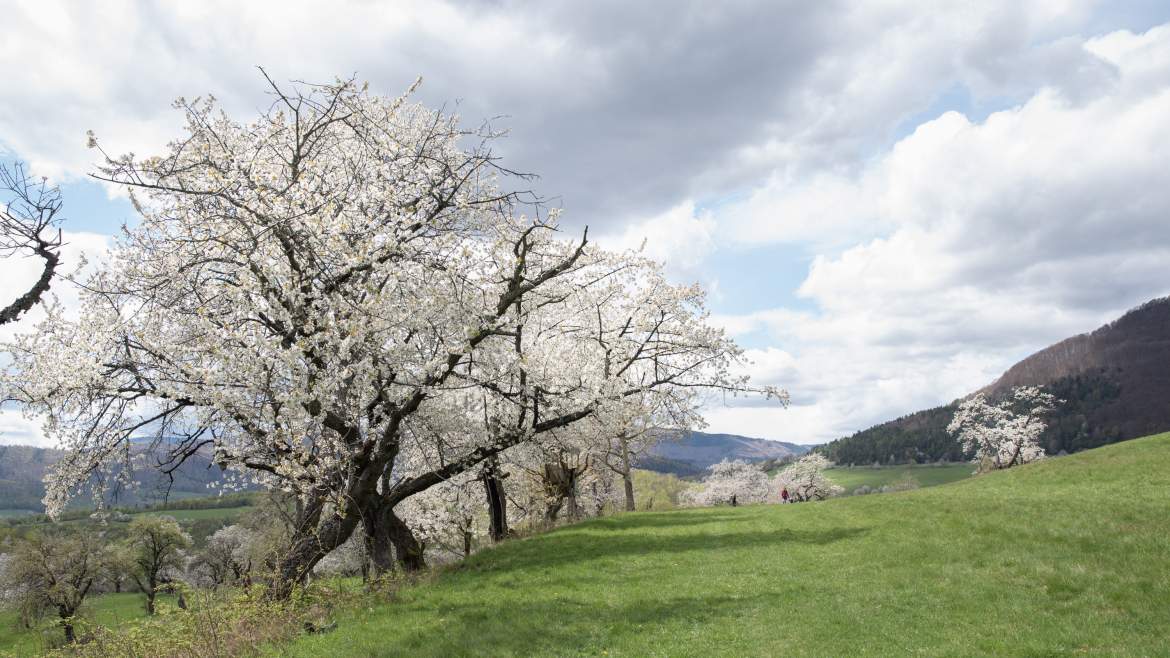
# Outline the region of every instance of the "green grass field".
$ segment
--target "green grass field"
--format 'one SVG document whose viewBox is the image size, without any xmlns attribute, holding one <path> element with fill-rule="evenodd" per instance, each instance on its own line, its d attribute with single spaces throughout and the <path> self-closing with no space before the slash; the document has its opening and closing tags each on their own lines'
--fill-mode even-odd
<svg viewBox="0 0 1170 658">
<path fill-rule="evenodd" d="M 337 630 L 264 649 L 271 656 L 527 656 L 769 656 L 1170 655 L 1170 483 L 1170 433 L 934 487 L 877 496 L 842 497 L 819 503 L 634 513 L 598 519 L 488 549 L 422 583 L 399 590 L 392 601 L 365 596 L 336 610 Z M 55 642 L 60 631 L 46 621 L 42 632 L 17 632 L 14 613 L 0 613 L 0 654 L 35 655 Z M 95 597 L 85 616 L 106 626 L 143 616 L 140 594 Z M 338 586 L 326 580 L 317 589 Z"/>
<path fill-rule="evenodd" d="M 252 508 L 247 506 L 240 507 L 197 509 L 184 509 L 140 512 L 136 514 L 146 514 L 168 516 L 180 521 L 214 519 L 229 522 L 237 519 Z"/>
<path fill-rule="evenodd" d="M 909 477 L 916 481 L 920 487 L 934 486 L 964 479 L 971 476 L 976 467 L 969 463 L 938 465 L 914 465 L 883 467 L 830 468 L 825 471 L 826 475 L 835 483 L 843 487 L 847 493 L 851 493 L 859 487 L 866 485 L 874 489 L 889 485 Z"/>
<path fill-rule="evenodd" d="M 17 612 L 0 610 L 0 655 L 35 656 L 44 653 L 47 649 L 59 646 L 63 638 L 63 632 L 55 624 L 55 618 L 46 617 L 36 629 L 30 631 L 19 627 Z M 83 620 L 79 626 L 79 631 L 86 624 L 97 624 L 112 627 L 130 620 L 140 619 L 145 616 L 144 597 L 141 593 L 123 593 L 98 596 L 87 600 L 80 615 Z M 172 596 L 160 593 L 159 599 L 163 606 L 172 606 Z"/>
<path fill-rule="evenodd" d="M 635 513 L 595 520 L 484 551 L 430 583 L 403 590 L 396 600 L 339 614 L 339 630 L 272 650 L 286 656 L 620 655 L 625 656 L 771 656 L 1168 655 L 1170 644 L 1170 435 L 1160 435 L 947 485 L 879 496 L 847 497 L 814 504 Z"/>
</svg>

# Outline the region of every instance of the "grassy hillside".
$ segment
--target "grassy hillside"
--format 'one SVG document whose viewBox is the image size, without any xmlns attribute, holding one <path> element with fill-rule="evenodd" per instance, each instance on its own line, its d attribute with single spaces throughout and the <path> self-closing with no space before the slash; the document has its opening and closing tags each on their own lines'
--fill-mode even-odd
<svg viewBox="0 0 1170 658">
<path fill-rule="evenodd" d="M 934 486 L 964 479 L 971 476 L 975 467 L 969 463 L 958 463 L 939 466 L 931 465 L 910 465 L 874 468 L 869 466 L 849 468 L 835 468 L 827 469 L 826 474 L 833 482 L 843 487 L 848 494 L 862 486 L 867 486 L 873 489 L 879 489 L 883 486 L 890 485 L 908 478 L 913 479 L 921 487 Z"/>
<path fill-rule="evenodd" d="M 592 521 L 482 552 L 434 582 L 402 591 L 395 601 L 339 615 L 339 630 L 280 649 L 281 655 L 660 655 L 683 656 L 740 655 L 1159 655 L 1167 650 L 1163 629 L 1170 627 L 1170 435 L 1161 435 L 946 485 L 897 494 L 834 499 L 823 503 L 630 514 Z"/>
</svg>

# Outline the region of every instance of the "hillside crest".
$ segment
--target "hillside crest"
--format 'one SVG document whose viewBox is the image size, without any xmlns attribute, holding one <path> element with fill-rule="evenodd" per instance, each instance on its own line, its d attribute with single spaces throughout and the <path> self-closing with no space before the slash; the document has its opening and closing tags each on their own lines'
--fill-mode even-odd
<svg viewBox="0 0 1170 658">
<path fill-rule="evenodd" d="M 1151 300 L 1098 329 L 1062 340 L 1019 361 L 988 386 L 974 392 L 996 397 L 1019 385 L 1042 386 L 1065 402 L 1051 415 L 1050 426 L 1040 442 L 1050 454 L 1079 451 L 1170 429 L 1170 359 L 1170 297 Z M 945 431 L 958 401 L 943 406 L 916 412 L 834 441 L 820 449 L 831 459 L 840 463 L 897 463 L 946 460 L 954 461 L 966 458 L 956 440 Z"/>
</svg>

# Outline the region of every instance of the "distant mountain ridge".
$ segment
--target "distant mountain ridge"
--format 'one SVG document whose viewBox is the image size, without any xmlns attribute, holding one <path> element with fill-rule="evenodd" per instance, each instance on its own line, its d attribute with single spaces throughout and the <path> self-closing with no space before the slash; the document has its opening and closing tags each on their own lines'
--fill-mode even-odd
<svg viewBox="0 0 1170 658">
<path fill-rule="evenodd" d="M 0 510 L 23 510 L 31 512 L 44 512 L 42 501 L 45 491 L 43 481 L 44 473 L 64 454 L 62 450 L 19 445 L 0 445 Z M 166 498 L 173 499 L 209 495 L 215 491 L 209 485 L 220 481 L 222 473 L 205 455 L 196 454 L 175 472 L 173 484 L 158 470 L 145 466 L 135 470 L 134 479 L 142 484 L 134 490 L 114 492 L 110 502 L 122 505 L 155 504 Z M 86 496 L 77 500 L 78 505 L 89 506 L 91 502 Z"/>
<path fill-rule="evenodd" d="M 684 476 L 701 475 L 711 465 L 724 459 L 754 461 L 776 460 L 804 454 L 810 449 L 806 446 L 728 434 L 714 434 L 690 431 L 677 438 L 664 438 L 638 460 L 638 468 Z M 0 510 L 43 512 L 42 500 L 44 493 L 43 477 L 48 468 L 62 456 L 63 452 L 56 449 L 14 445 L 0 445 Z M 215 490 L 207 485 L 219 482 L 222 474 L 206 455 L 195 455 L 177 471 L 169 493 L 171 499 L 209 495 Z M 135 470 L 134 479 L 142 483 L 136 490 L 119 492 L 115 503 L 122 505 L 155 504 L 162 501 L 168 483 L 163 475 L 154 469 L 145 466 Z M 88 498 L 80 498 L 77 503 L 84 506 L 90 504 Z"/>
<path fill-rule="evenodd" d="M 1142 305 L 1097 330 L 1065 339 L 1016 363 L 994 382 L 979 390 L 993 399 L 1020 385 L 1041 386 L 1064 401 L 1050 417 L 1049 427 L 1040 440 L 1048 453 L 1073 452 L 1163 431 L 1170 430 L 1170 298 L 1158 298 Z M 896 462 L 954 460 L 966 458 L 956 440 L 945 431 L 959 401 L 944 406 L 917 412 L 832 442 L 818 449 L 838 463 Z"/>
<path fill-rule="evenodd" d="M 658 443 L 639 459 L 638 466 L 647 470 L 672 473 L 683 476 L 701 474 L 712 465 L 726 459 L 752 461 L 776 460 L 804 454 L 809 451 L 809 447 L 791 443 L 734 435 L 687 431 L 678 438 L 666 438 Z"/>
</svg>

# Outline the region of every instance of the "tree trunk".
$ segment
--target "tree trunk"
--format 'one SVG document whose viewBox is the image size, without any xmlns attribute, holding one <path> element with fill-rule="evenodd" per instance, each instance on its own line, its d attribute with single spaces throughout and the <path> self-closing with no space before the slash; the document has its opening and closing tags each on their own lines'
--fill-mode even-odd
<svg viewBox="0 0 1170 658">
<path fill-rule="evenodd" d="M 145 593 L 147 598 L 145 606 L 147 615 L 152 616 L 156 613 L 155 605 L 155 601 L 157 593 L 156 588 L 153 584 L 148 587 Z"/>
<path fill-rule="evenodd" d="M 394 570 L 394 562 L 393 547 L 386 532 L 381 532 L 377 517 L 379 513 L 377 510 L 367 510 L 363 517 L 364 540 L 370 564 L 372 566 L 374 575 L 379 577 Z"/>
<path fill-rule="evenodd" d="M 545 515 L 546 521 L 555 522 L 562 508 L 567 501 L 569 505 L 568 511 L 570 518 L 575 520 L 579 515 L 576 497 L 578 478 L 585 468 L 570 466 L 561 461 L 557 463 L 545 463 L 543 471 L 542 482 L 548 503 Z"/>
<path fill-rule="evenodd" d="M 557 519 L 563 503 L 563 499 L 553 499 L 547 505 L 545 513 L 545 520 L 550 523 L 554 523 Z"/>
<path fill-rule="evenodd" d="M 632 468 L 628 442 L 623 436 L 621 440 L 622 450 L 622 462 L 623 470 L 621 474 L 623 479 L 625 499 L 625 511 L 635 511 L 635 504 L 634 491 L 632 477 Z"/>
<path fill-rule="evenodd" d="M 358 522 L 357 509 L 350 509 L 343 517 L 335 513 L 320 523 L 296 534 L 289 552 L 278 563 L 274 580 L 269 591 L 269 597 L 276 600 L 287 599 L 296 585 L 303 584 L 315 565 L 327 554 L 342 544 L 350 537 Z"/>
<path fill-rule="evenodd" d="M 496 460 L 493 458 L 484 470 L 482 478 L 484 482 L 490 522 L 489 529 L 489 536 L 493 542 L 500 542 L 508 536 L 507 508 L 507 501 L 502 482 L 497 470 Z"/>
<path fill-rule="evenodd" d="M 73 644 L 76 640 L 74 627 L 72 621 L 73 611 L 69 610 L 64 605 L 58 605 L 58 614 L 60 618 L 60 623 L 63 629 L 65 637 L 67 643 Z"/>
<path fill-rule="evenodd" d="M 392 571 L 396 562 L 405 571 L 414 571 L 425 568 L 424 546 L 418 542 L 410 528 L 395 514 L 392 507 L 383 499 L 379 499 L 376 503 L 365 508 L 362 515 L 367 550 L 376 575 L 380 575 Z"/>
<path fill-rule="evenodd" d="M 472 533 L 467 530 L 462 531 L 463 539 L 463 552 L 465 558 L 469 557 L 471 552 L 472 538 Z"/>
<path fill-rule="evenodd" d="M 425 568 L 424 545 L 417 541 L 410 528 L 390 510 L 386 510 L 385 516 L 386 526 L 390 541 L 393 545 L 398 562 L 405 572 L 415 571 Z"/>
</svg>

